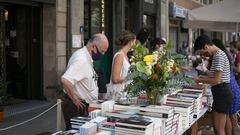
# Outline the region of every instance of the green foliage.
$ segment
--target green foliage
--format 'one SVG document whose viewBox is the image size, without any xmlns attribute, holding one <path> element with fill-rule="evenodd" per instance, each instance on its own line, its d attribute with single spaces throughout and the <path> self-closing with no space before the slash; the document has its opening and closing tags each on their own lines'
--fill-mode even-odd
<svg viewBox="0 0 240 135">
<path fill-rule="evenodd" d="M 148 54 L 148 49 L 139 43 L 135 43 L 137 44 L 134 44 L 132 48 L 133 48 L 134 52 L 134 57 L 131 58 L 131 61 L 142 61 L 142 58 L 146 55 Z"/>
<path fill-rule="evenodd" d="M 164 48 L 166 51 L 170 51 L 173 47 L 171 40 L 170 42 L 169 40 Z"/>
<path fill-rule="evenodd" d="M 192 66 L 195 68 L 200 64 L 202 63 L 202 58 L 195 58 L 197 59 L 192 62 Z"/>
<path fill-rule="evenodd" d="M 182 56 L 178 55 L 173 55 L 167 52 L 172 49 L 172 45 L 170 41 L 169 41 L 166 46 L 161 49 L 157 51 L 155 51 L 151 54 L 149 54 L 147 48 L 140 44 L 135 44 L 133 47 L 135 55 L 131 57 L 130 61 L 132 62 L 131 65 L 131 71 L 126 78 L 126 80 L 131 82 L 131 84 L 126 86 L 126 87 L 125 91 L 131 96 L 138 96 L 144 93 L 148 94 L 148 98 L 153 98 L 151 97 L 157 98 L 153 96 L 156 95 L 161 95 L 166 94 L 168 85 L 168 81 L 172 79 L 179 71 L 178 67 L 174 60 L 178 58 L 182 58 Z"/>
<path fill-rule="evenodd" d="M 174 58 L 174 60 L 178 65 L 182 66 L 186 66 L 188 63 L 186 56 L 181 54 L 175 53 L 176 54 L 171 54 L 172 58 L 173 60 Z"/>
</svg>

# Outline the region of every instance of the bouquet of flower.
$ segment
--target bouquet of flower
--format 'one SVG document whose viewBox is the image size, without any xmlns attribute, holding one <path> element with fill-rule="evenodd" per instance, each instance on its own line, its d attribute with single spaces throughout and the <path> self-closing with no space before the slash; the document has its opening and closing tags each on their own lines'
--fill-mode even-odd
<svg viewBox="0 0 240 135">
<path fill-rule="evenodd" d="M 192 63 L 192 67 L 196 68 L 198 65 L 202 63 L 202 58 L 198 55 L 194 56 L 188 56 L 189 61 L 193 62 Z"/>
<path fill-rule="evenodd" d="M 192 61 L 192 67 L 193 67 L 198 71 L 203 72 L 207 70 L 208 62 L 208 58 L 205 58 L 198 55 L 194 56 L 189 56 L 189 60 Z"/>
<path fill-rule="evenodd" d="M 179 73 L 179 69 L 178 66 L 174 60 L 174 55 L 171 55 L 166 51 L 171 49 L 171 43 L 169 42 L 165 47 L 160 50 L 154 52 L 150 54 L 149 55 L 148 51 L 143 45 L 139 44 L 135 44 L 133 47 L 135 54 L 130 60 L 131 62 L 131 71 L 126 78 L 127 80 L 131 80 L 131 82 L 125 89 L 130 96 L 138 96 L 142 94 L 146 94 L 148 99 L 151 104 L 156 104 L 159 96 L 164 94 L 166 93 L 166 89 L 171 78 Z"/>
</svg>

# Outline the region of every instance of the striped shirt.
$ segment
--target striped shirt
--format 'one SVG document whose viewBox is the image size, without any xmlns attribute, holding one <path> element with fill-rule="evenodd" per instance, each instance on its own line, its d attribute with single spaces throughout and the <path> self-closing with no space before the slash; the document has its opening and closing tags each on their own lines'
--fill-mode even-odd
<svg viewBox="0 0 240 135">
<path fill-rule="evenodd" d="M 221 71 L 222 73 L 222 75 L 219 83 L 223 83 L 224 82 L 229 83 L 230 81 L 230 66 L 228 58 L 226 54 L 226 53 L 221 50 L 218 50 L 216 54 L 215 53 L 212 60 L 212 64 L 210 70 L 210 76 L 213 77 L 214 77 L 214 73 L 217 71 Z"/>
</svg>

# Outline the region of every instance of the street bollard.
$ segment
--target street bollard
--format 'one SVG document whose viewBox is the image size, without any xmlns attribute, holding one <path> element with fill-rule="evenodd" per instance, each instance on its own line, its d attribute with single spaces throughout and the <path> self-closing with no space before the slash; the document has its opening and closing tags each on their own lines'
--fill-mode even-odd
<svg viewBox="0 0 240 135">
<path fill-rule="evenodd" d="M 62 123 L 61 119 L 61 115 L 62 111 L 61 104 L 62 100 L 61 99 L 57 99 L 57 104 L 58 102 L 57 109 L 57 132 L 60 131 L 61 131 L 61 121 Z"/>
</svg>

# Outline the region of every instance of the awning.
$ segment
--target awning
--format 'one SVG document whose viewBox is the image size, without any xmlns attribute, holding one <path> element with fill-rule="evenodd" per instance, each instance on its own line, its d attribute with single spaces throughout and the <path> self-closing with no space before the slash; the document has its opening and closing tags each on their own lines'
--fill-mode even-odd
<svg viewBox="0 0 240 135">
<path fill-rule="evenodd" d="M 240 31 L 240 0 L 224 0 L 224 1 L 216 3 L 217 4 L 208 5 L 195 9 L 189 11 L 186 19 L 183 26 L 186 28 L 200 28 L 208 30 L 216 31 L 220 31 L 233 32 Z"/>
</svg>

